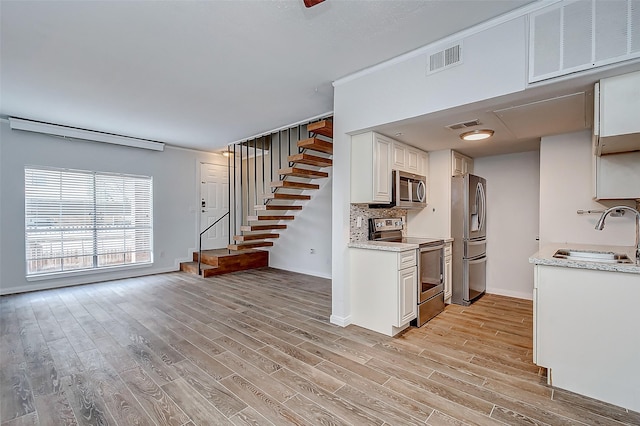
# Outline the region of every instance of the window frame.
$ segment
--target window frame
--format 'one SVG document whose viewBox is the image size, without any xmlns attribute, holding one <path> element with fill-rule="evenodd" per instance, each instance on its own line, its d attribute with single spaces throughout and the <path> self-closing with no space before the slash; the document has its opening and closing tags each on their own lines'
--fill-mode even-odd
<svg viewBox="0 0 640 426">
<path fill-rule="evenodd" d="M 153 176 L 44 166 L 24 165 L 24 184 L 25 276 L 28 281 L 67 276 L 94 274 L 119 270 L 152 266 L 154 262 L 154 227 Z M 48 255 L 33 256 L 33 250 L 38 250 L 38 241 L 50 245 Z M 71 245 L 81 246 L 79 254 L 71 255 L 64 250 L 65 241 Z M 65 191 L 64 186 L 70 182 L 86 184 L 80 190 L 72 186 Z M 33 180 L 38 178 L 51 180 L 37 185 Z M 49 267 L 38 266 L 38 262 L 49 262 Z M 39 225 L 40 218 L 49 225 Z M 108 247 L 115 242 L 117 249 Z M 47 193 L 47 184 L 53 190 Z M 65 259 L 68 269 L 64 268 Z"/>
</svg>

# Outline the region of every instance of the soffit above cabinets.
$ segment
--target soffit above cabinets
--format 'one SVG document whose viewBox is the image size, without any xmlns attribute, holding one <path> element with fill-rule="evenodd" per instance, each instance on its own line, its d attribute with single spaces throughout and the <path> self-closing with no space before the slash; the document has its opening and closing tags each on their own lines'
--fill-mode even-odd
<svg viewBox="0 0 640 426">
<path fill-rule="evenodd" d="M 493 111 L 502 122 L 518 139 L 540 137 L 582 130 L 591 126 L 592 108 L 592 93 L 581 92 L 497 110 Z"/>
</svg>

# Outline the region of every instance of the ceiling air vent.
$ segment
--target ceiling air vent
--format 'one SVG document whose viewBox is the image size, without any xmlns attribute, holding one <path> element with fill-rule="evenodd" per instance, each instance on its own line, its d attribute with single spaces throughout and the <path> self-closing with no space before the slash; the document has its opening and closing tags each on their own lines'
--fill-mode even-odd
<svg viewBox="0 0 640 426">
<path fill-rule="evenodd" d="M 454 45 L 429 55 L 428 60 L 427 75 L 443 70 L 462 63 L 462 42 L 459 42 Z"/>
<path fill-rule="evenodd" d="M 451 130 L 455 130 L 464 129 L 476 126 L 478 126 L 480 123 L 478 119 L 475 119 L 475 120 L 457 123 L 445 126 L 447 128 Z"/>
</svg>

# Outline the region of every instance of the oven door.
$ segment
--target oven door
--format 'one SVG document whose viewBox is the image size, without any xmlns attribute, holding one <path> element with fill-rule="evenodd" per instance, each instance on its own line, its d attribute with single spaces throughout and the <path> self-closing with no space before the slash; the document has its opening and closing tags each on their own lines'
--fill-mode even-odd
<svg viewBox="0 0 640 426">
<path fill-rule="evenodd" d="M 418 251 L 420 255 L 418 264 L 419 270 L 418 295 L 418 302 L 422 303 L 437 294 L 443 291 L 443 273 L 444 251 L 444 245 L 422 248 Z"/>
</svg>

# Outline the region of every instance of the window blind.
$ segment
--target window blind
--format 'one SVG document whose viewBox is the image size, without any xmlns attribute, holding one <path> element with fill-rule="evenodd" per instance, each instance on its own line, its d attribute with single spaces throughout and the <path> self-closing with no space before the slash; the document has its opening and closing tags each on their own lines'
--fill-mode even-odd
<svg viewBox="0 0 640 426">
<path fill-rule="evenodd" d="M 152 262 L 153 213 L 152 178 L 147 176 L 122 175 L 90 171 L 25 167 L 25 220 L 26 272 L 27 276 Z"/>
</svg>

